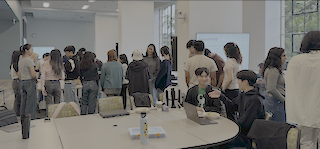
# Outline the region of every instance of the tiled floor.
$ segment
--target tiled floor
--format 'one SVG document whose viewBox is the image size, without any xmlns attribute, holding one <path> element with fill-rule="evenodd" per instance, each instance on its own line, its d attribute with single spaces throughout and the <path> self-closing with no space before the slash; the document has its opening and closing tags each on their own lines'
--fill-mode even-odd
<svg viewBox="0 0 320 149">
<path fill-rule="evenodd" d="M 5 106 L 10 110 L 14 109 L 13 108 L 14 102 L 14 93 L 12 87 L 12 80 L 0 80 L 0 90 L 4 90 L 4 100 L 3 98 L 3 94 L 1 91 L 0 96 L 0 105 L 1 107 L 4 103 L 5 100 Z M 36 118 L 44 118 L 46 115 L 46 110 L 39 110 L 36 116 Z M 126 105 L 127 110 L 130 110 L 130 102 L 128 97 L 127 100 L 127 107 Z M 104 95 L 103 93 L 103 97 L 107 97 Z"/>
</svg>

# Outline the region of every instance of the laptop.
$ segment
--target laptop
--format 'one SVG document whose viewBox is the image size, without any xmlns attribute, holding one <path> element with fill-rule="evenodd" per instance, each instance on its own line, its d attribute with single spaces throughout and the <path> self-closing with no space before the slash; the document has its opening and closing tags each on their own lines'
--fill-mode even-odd
<svg viewBox="0 0 320 149">
<path fill-rule="evenodd" d="M 98 113 L 101 115 L 101 117 L 106 118 L 119 116 L 130 115 L 130 113 L 123 109 L 124 110 L 119 110 L 107 111 Z"/>
<path fill-rule="evenodd" d="M 184 105 L 183 103 L 186 112 L 187 118 L 202 125 L 215 124 L 217 124 L 217 122 L 209 119 L 207 118 L 199 118 L 197 111 L 196 106 L 193 105 L 189 103 L 185 102 L 184 101 Z"/>
</svg>

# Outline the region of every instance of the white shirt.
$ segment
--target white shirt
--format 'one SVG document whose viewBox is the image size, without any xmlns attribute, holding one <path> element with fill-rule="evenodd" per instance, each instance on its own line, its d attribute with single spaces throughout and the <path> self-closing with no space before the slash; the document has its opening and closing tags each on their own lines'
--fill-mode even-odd
<svg viewBox="0 0 320 149">
<path fill-rule="evenodd" d="M 122 63 L 123 73 L 123 83 L 121 84 L 128 84 L 129 82 L 128 78 L 127 80 L 126 78 L 126 74 L 128 66 L 128 65 L 124 63 L 123 65 Z"/>
<path fill-rule="evenodd" d="M 190 79 L 189 88 L 193 87 L 194 86 L 199 84 L 197 78 L 195 74 L 196 69 L 201 68 L 199 67 L 204 67 L 208 68 L 210 73 L 212 72 L 216 72 L 218 70 L 215 61 L 203 55 L 195 55 L 193 56 L 187 60 L 185 68 L 185 71 L 189 72 Z M 208 84 L 211 84 L 211 79 L 209 79 L 208 82 Z"/>
<path fill-rule="evenodd" d="M 231 90 L 235 89 L 239 89 L 239 86 L 238 86 L 236 74 L 241 70 L 242 70 L 242 65 L 238 64 L 235 58 L 228 58 L 223 69 L 224 73 L 224 77 L 222 86 L 224 87 L 226 85 L 227 77 L 227 69 L 232 69 L 233 75 L 232 73 L 233 77 L 232 75 L 232 81 L 226 89 L 230 89 Z"/>
<path fill-rule="evenodd" d="M 320 72 L 320 52 L 313 51 L 311 52 L 298 55 L 291 58 L 288 65 L 287 72 L 285 80 L 286 84 L 286 114 L 288 122 L 293 123 L 304 126 L 316 128 L 320 128 L 320 76 L 319 78 Z"/>
<path fill-rule="evenodd" d="M 11 67 L 11 71 L 10 75 L 11 73 L 11 78 L 14 79 L 18 79 L 19 78 L 16 71 L 14 70 L 13 65 L 12 63 Z"/>
</svg>

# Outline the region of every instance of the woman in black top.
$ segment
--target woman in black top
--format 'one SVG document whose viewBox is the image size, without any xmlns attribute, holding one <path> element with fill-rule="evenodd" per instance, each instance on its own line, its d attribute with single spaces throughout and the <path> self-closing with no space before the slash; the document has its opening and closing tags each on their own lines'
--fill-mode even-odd
<svg viewBox="0 0 320 149">
<path fill-rule="evenodd" d="M 81 103 L 81 115 L 92 114 L 96 113 L 95 112 L 97 99 L 98 89 L 99 89 L 98 84 L 99 77 L 98 72 L 98 67 L 96 63 L 94 63 L 94 57 L 93 53 L 89 52 L 86 52 L 83 58 L 80 63 L 80 74 L 83 87 L 83 95 Z"/>
</svg>

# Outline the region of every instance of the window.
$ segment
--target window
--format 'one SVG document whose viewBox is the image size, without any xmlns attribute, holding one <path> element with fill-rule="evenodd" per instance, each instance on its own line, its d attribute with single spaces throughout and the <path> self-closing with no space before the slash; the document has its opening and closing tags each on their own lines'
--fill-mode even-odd
<svg viewBox="0 0 320 149">
<path fill-rule="evenodd" d="M 318 0 L 282 0 L 281 6 L 282 4 L 281 19 L 282 23 L 281 32 L 281 46 L 286 49 L 285 50 L 288 58 L 288 61 L 291 57 L 296 55 L 300 53 L 300 45 L 303 38 L 306 33 L 313 30 L 319 30 L 319 17 L 318 4 Z"/>
<path fill-rule="evenodd" d="M 173 5 L 170 5 L 161 9 L 160 10 L 160 43 L 160 47 L 167 46 L 171 49 L 171 36 L 174 35 L 175 35 L 175 4 L 171 4 Z"/>
</svg>

